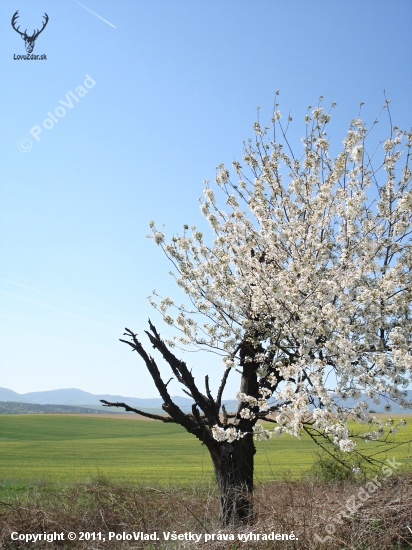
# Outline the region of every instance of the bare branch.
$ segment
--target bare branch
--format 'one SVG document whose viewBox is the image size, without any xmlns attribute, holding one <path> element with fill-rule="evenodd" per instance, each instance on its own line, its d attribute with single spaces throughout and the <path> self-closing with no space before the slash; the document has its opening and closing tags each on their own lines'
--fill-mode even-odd
<svg viewBox="0 0 412 550">
<path fill-rule="evenodd" d="M 207 374 L 205 377 L 205 385 L 207 396 L 212 405 L 215 405 L 215 402 L 210 390 L 209 383 L 209 377 Z"/>
<path fill-rule="evenodd" d="M 149 372 L 164 402 L 162 407 L 176 422 L 185 427 L 188 432 L 193 434 L 203 441 L 203 437 L 199 434 L 200 427 L 194 420 L 193 418 L 183 412 L 173 401 L 167 390 L 166 384 L 164 382 L 154 359 L 148 355 L 138 340 L 137 337 L 131 330 L 126 328 L 126 334 L 132 338 L 132 342 L 121 340 L 123 342 L 131 346 L 134 350 L 138 352 L 145 362 Z"/>
<path fill-rule="evenodd" d="M 162 422 L 177 423 L 173 418 L 154 414 L 139 410 L 129 406 L 127 404 L 119 402 L 113 403 L 115 402 L 109 402 L 105 400 L 100 400 L 103 404 L 103 406 L 110 407 L 120 407 L 124 408 L 128 412 L 132 412 L 151 419 L 157 420 L 161 420 Z"/>
<path fill-rule="evenodd" d="M 216 401 L 216 406 L 218 412 L 220 409 L 221 404 L 222 396 L 224 389 L 225 388 L 229 373 L 231 369 L 227 368 L 225 371 L 220 384 L 217 394 Z"/>
<path fill-rule="evenodd" d="M 228 415 L 224 404 L 222 406 L 223 420 L 223 424 L 225 427 L 228 423 Z"/>
<path fill-rule="evenodd" d="M 187 367 L 185 362 L 178 359 L 167 347 L 161 338 L 153 324 L 149 321 L 150 329 L 152 333 L 145 331 L 155 349 L 159 351 L 167 362 L 180 382 L 187 387 L 197 404 L 205 414 L 215 416 L 216 414 L 213 404 L 208 401 L 207 397 L 200 392 L 195 383 L 194 377 Z"/>
</svg>

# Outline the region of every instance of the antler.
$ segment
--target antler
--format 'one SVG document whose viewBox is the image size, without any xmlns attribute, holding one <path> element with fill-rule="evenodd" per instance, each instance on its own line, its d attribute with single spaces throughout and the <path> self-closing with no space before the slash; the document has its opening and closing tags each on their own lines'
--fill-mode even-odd
<svg viewBox="0 0 412 550">
<path fill-rule="evenodd" d="M 44 17 L 45 21 L 44 20 L 43 25 L 41 29 L 36 31 L 38 32 L 36 33 L 34 33 L 32 37 L 33 38 L 37 38 L 39 35 L 44 29 L 48 22 L 49 18 L 46 12 L 43 17 Z"/>
<path fill-rule="evenodd" d="M 26 33 L 21 33 L 23 32 L 19 31 L 19 25 L 16 29 L 15 25 L 16 21 L 19 16 L 18 13 L 18 9 L 14 14 L 11 21 L 12 26 L 14 30 L 20 34 L 20 35 L 25 36 Z"/>
<path fill-rule="evenodd" d="M 19 30 L 19 26 L 16 28 L 15 24 L 19 16 L 18 13 L 18 9 L 13 16 L 11 22 L 13 29 L 26 39 L 30 39 L 32 43 L 39 35 L 44 29 L 48 22 L 49 18 L 46 12 L 43 16 L 45 20 L 41 29 L 36 32 L 34 29 L 33 34 L 30 38 L 27 34 L 27 28 L 24 33 L 20 31 Z"/>
</svg>

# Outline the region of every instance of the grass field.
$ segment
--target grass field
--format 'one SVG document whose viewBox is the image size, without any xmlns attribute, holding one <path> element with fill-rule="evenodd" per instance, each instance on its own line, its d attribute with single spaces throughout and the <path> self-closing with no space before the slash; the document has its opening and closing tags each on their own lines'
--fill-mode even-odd
<svg viewBox="0 0 412 550">
<path fill-rule="evenodd" d="M 32 484 L 39 480 L 66 483 L 96 478 L 106 478 L 114 481 L 153 486 L 173 485 L 177 486 L 205 484 L 213 479 L 213 471 L 207 449 L 181 427 L 149 421 L 67 415 L 0 415 L 0 483 L 3 487 Z M 300 440 L 287 436 L 257 443 L 255 478 L 258 483 L 284 476 L 287 471 L 296 479 L 310 469 L 318 450 L 308 438 L 304 437 Z M 389 451 L 388 455 L 411 468 L 412 445 L 407 444 Z M 412 421 L 391 440 L 395 444 L 412 439 Z M 376 442 L 360 445 L 371 453 L 376 451 Z M 357 430 L 367 431 L 365 427 L 357 425 Z"/>
</svg>

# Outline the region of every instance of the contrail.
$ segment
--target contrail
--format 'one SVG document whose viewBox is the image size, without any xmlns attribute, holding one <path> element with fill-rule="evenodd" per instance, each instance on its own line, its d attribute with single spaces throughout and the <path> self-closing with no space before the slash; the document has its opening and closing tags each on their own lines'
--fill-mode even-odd
<svg viewBox="0 0 412 550">
<path fill-rule="evenodd" d="M 125 321 L 106 314 L 101 313 L 91 309 L 60 298 L 54 296 L 39 290 L 21 284 L 7 279 L 0 276 L 0 279 L 9 283 L 38 293 L 59 301 L 79 308 L 96 314 L 110 319 L 118 321 L 126 325 L 137 326 L 133 323 L 129 323 Z M 13 296 L 20 297 L 17 295 L 11 295 Z M 48 305 L 43 307 L 49 307 Z M 57 311 L 63 311 L 62 309 Z M 5 294 L 9 293 L 3 292 Z M 55 307 L 51 309 L 56 309 Z"/>
<path fill-rule="evenodd" d="M 94 15 L 100 19 L 114 28 L 116 28 L 115 26 L 106 20 L 96 13 L 79 2 L 77 1 L 79 0 L 74 0 L 76 3 Z"/>
<path fill-rule="evenodd" d="M 77 315 L 71 313 L 61 309 L 38 302 L 22 296 L 0 290 L 0 293 L 6 295 L 20 299 L 34 304 L 49 309 L 60 312 L 72 317 L 106 328 L 112 331 L 115 331 L 114 327 L 110 327 L 108 326 Z"/>
<path fill-rule="evenodd" d="M 55 323 L 55 321 L 50 319 L 40 319 L 37 317 L 25 317 L 13 315 L 9 315 L 1 313 L 0 314 L 0 318 L 11 319 L 21 321 L 26 321 L 35 322 L 37 323 L 41 321 L 42 322 L 51 322 Z"/>
</svg>

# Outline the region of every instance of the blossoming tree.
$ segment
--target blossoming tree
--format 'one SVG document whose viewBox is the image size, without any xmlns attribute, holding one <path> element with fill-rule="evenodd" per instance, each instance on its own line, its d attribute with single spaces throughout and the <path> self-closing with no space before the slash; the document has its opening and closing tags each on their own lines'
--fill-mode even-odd
<svg viewBox="0 0 412 550">
<path fill-rule="evenodd" d="M 350 437 L 347 422 L 350 417 L 363 422 L 370 420 L 367 403 L 361 400 L 362 395 L 410 406 L 404 390 L 412 380 L 411 332 L 412 260 L 411 230 L 412 200 L 410 161 L 412 133 L 393 127 L 386 99 L 390 130 L 386 140 L 375 142 L 371 132 L 359 118 L 352 120 L 340 152 L 332 159 L 327 129 L 331 116 L 319 105 L 307 113 L 303 152 L 293 153 L 287 137 L 287 130 L 277 109 L 268 128 L 254 123 L 255 139 L 245 144 L 243 162 L 233 162 L 233 172 L 220 164 L 216 178 L 216 195 L 206 180 L 201 210 L 215 235 L 208 242 L 197 228 L 185 226 L 183 234 L 166 243 L 164 235 L 151 223 L 154 239 L 176 267 L 176 281 L 188 298 L 189 307 L 176 305 L 168 296 L 151 303 L 162 313 L 164 321 L 179 330 L 173 340 L 164 341 L 151 321 L 147 336 L 194 402 L 190 415 L 174 404 L 159 368 L 132 331 L 125 329 L 130 340 L 124 340 L 142 357 L 164 402 L 166 416 L 150 414 L 129 407 L 124 403 L 103 402 L 167 422 L 179 423 L 209 448 L 219 488 L 223 525 L 248 520 L 252 510 L 254 440 L 287 433 L 298 437 L 305 432 L 315 439 L 328 440 L 346 453 L 355 450 L 356 440 Z M 177 346 L 194 346 L 221 354 L 226 367 L 217 394 L 213 398 L 207 375 L 203 393 L 185 362 L 172 350 Z M 229 415 L 222 403 L 222 395 L 230 373 L 240 376 L 237 412 Z M 376 419 L 377 429 L 364 434 L 364 439 L 376 439 L 384 430 Z M 358 400 L 353 408 L 345 406 L 345 397 Z M 367 153 L 367 142 L 372 142 L 373 153 Z M 272 431 L 261 421 L 275 423 Z"/>
</svg>

